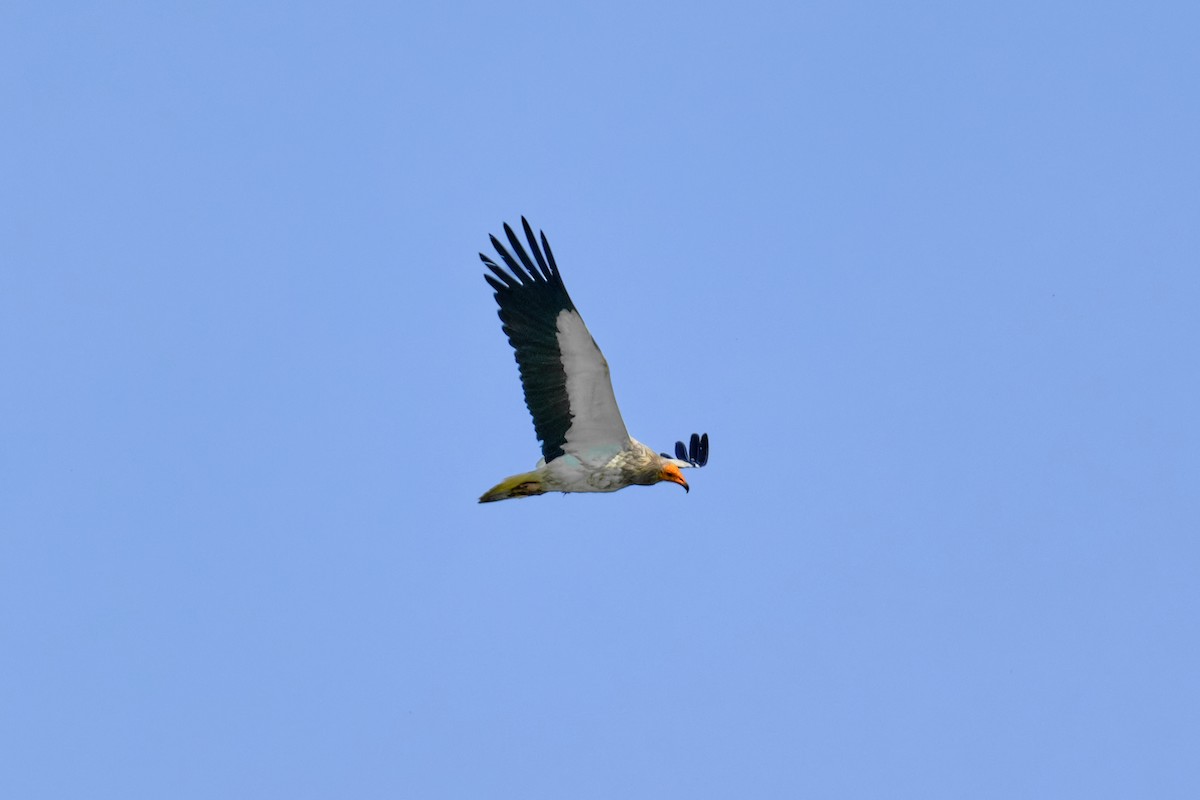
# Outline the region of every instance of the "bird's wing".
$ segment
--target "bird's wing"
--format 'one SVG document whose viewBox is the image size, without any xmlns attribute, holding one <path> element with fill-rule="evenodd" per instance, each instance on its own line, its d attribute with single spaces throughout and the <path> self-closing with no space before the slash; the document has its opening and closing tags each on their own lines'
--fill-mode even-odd
<svg viewBox="0 0 1200 800">
<path fill-rule="evenodd" d="M 483 253 L 479 257 L 493 274 L 484 276 L 494 290 L 504 331 L 514 349 L 526 400 L 546 463 L 568 454 L 590 463 L 605 461 L 631 444 L 612 389 L 608 364 L 567 294 L 544 232 L 539 242 L 525 218 L 521 222 L 536 265 L 508 224 L 503 225 L 515 259 L 494 235 L 490 239 L 508 272 Z"/>
<path fill-rule="evenodd" d="M 690 438 L 689 443 L 686 447 L 682 441 L 677 441 L 675 448 L 675 457 L 665 453 L 660 454 L 663 458 L 671 460 L 679 468 L 702 467 L 707 464 L 709 455 L 709 441 L 707 432 L 702 435 L 693 433 Z"/>
</svg>

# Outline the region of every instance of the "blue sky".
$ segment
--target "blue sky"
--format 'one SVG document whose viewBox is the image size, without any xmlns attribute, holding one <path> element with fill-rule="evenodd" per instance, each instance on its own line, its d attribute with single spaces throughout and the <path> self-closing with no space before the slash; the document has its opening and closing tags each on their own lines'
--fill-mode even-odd
<svg viewBox="0 0 1200 800">
<path fill-rule="evenodd" d="M 1200 787 L 1200 500 L 1200 235 L 1200 101 L 1195 6 L 1182 3 L 451 4 L 15 3 L 0 11 L 0 369 L 0 794 L 6 797 L 915 797 L 1195 797 Z M 630 433 L 660 450 L 697 429 L 711 433 L 712 459 L 685 494 L 673 486 L 476 505 L 480 492 L 537 461 L 537 445 L 476 252 L 522 213 L 549 236 L 568 288 L 608 358 Z"/>
</svg>

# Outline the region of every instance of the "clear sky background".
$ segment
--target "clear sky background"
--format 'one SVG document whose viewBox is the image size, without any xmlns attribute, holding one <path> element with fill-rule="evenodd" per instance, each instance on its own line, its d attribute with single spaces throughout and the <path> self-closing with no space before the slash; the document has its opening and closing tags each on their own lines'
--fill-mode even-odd
<svg viewBox="0 0 1200 800">
<path fill-rule="evenodd" d="M 1200 797 L 1200 225 L 1200 13 L 1194 3 L 1003 3 L 586 4 L 4 3 L 0 36 L 0 796 L 169 798 Z M 547 232 L 572 295 L 608 358 L 630 433 L 661 450 L 696 430 L 711 433 L 712 461 L 690 483 L 478 506 L 478 495 L 540 454 L 476 252 L 522 213 Z"/>
</svg>

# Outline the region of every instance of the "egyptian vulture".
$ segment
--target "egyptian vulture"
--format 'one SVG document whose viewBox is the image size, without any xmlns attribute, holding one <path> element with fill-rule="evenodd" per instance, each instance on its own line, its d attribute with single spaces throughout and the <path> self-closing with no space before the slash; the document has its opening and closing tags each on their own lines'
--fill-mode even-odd
<svg viewBox="0 0 1200 800">
<path fill-rule="evenodd" d="M 539 243 L 525 217 L 521 220 L 533 260 L 508 223 L 503 226 L 515 258 L 494 235 L 489 238 L 507 271 L 482 252 L 479 257 L 491 273 L 483 275 L 494 291 L 503 331 L 514 349 L 526 401 L 544 456 L 532 471 L 510 476 L 480 497 L 480 503 L 557 492 L 611 492 L 633 485 L 650 485 L 666 480 L 690 490 L 680 470 L 705 465 L 708 459 L 708 435 L 691 434 L 689 446 L 677 441 L 674 458 L 656 452 L 629 436 L 613 393 L 608 365 L 568 294 L 544 232 Z"/>
</svg>

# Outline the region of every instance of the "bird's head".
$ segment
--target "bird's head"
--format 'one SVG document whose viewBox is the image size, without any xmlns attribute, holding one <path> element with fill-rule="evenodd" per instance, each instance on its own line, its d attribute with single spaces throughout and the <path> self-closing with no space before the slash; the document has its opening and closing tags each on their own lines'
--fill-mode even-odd
<svg viewBox="0 0 1200 800">
<path fill-rule="evenodd" d="M 657 476 L 659 481 L 667 481 L 678 484 L 684 488 L 686 493 L 690 491 L 688 484 L 684 478 L 679 467 L 670 461 L 666 461 L 658 472 Z"/>
</svg>

